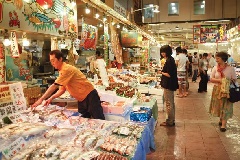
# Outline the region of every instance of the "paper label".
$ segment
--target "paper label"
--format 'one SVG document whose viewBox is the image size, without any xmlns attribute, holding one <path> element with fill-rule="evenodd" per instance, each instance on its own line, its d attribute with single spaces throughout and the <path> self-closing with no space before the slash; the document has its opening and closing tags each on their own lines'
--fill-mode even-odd
<svg viewBox="0 0 240 160">
<path fill-rule="evenodd" d="M 8 146 L 2 150 L 2 153 L 6 159 L 10 159 L 16 155 L 18 153 L 26 146 L 26 142 L 23 137 L 20 137 Z"/>
</svg>

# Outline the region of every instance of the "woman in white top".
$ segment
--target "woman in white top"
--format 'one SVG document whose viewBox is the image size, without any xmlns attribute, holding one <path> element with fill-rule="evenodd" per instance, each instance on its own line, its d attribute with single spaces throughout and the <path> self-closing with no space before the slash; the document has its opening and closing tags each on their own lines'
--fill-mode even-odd
<svg viewBox="0 0 240 160">
<path fill-rule="evenodd" d="M 109 86 L 108 77 L 106 67 L 106 63 L 102 57 L 100 51 L 96 51 L 96 60 L 94 66 L 95 70 L 98 70 L 99 75 L 101 78 L 102 82 L 104 86 Z"/>
<path fill-rule="evenodd" d="M 236 73 L 233 67 L 228 65 L 227 63 L 228 55 L 226 52 L 218 52 L 216 55 L 216 60 L 217 64 L 218 65 L 213 68 L 210 80 L 211 82 L 215 83 L 213 89 L 210 107 L 209 112 L 214 116 L 216 116 L 220 118 L 219 124 L 221 133 L 226 131 L 226 126 L 228 118 L 232 118 L 233 112 L 233 103 L 232 103 L 227 100 L 230 82 L 231 81 L 236 81 Z M 225 92 L 224 90 L 225 87 Z"/>
</svg>

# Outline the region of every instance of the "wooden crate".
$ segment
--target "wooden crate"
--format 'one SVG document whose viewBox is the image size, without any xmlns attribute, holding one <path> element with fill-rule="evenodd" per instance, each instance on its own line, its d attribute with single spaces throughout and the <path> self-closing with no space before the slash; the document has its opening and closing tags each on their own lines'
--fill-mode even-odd
<svg viewBox="0 0 240 160">
<path fill-rule="evenodd" d="M 26 98 L 27 104 L 29 106 L 35 103 L 42 95 L 41 88 L 39 87 L 31 87 L 29 88 L 24 88 L 23 90 L 25 98 Z"/>
</svg>

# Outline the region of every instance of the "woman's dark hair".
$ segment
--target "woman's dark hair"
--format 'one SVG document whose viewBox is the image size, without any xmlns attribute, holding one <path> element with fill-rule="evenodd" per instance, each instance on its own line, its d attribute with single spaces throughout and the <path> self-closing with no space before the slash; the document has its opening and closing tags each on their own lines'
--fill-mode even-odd
<svg viewBox="0 0 240 160">
<path fill-rule="evenodd" d="M 229 53 L 225 52 L 222 51 L 217 53 L 216 52 L 215 57 L 219 57 L 220 58 L 225 62 L 226 62 L 228 58 L 228 54 Z"/>
<path fill-rule="evenodd" d="M 59 61 L 61 57 L 63 60 L 64 58 L 63 53 L 59 50 L 53 50 L 48 54 L 51 55 L 55 55 L 55 56 Z"/>
<path fill-rule="evenodd" d="M 163 54 L 163 52 L 166 53 L 166 57 L 170 57 L 172 54 L 172 49 L 169 45 L 165 45 L 161 47 L 160 50 L 160 56 L 162 52 Z"/>
</svg>

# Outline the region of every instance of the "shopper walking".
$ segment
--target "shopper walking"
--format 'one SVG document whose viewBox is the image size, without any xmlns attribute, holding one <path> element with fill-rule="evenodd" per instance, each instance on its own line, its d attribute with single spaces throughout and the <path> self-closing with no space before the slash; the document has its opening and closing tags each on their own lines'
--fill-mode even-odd
<svg viewBox="0 0 240 160">
<path fill-rule="evenodd" d="M 188 53 L 188 59 L 189 63 L 188 68 L 188 77 L 192 77 L 193 73 L 192 74 L 193 61 L 193 57 L 191 53 Z"/>
<path fill-rule="evenodd" d="M 217 66 L 213 68 L 210 80 L 212 82 L 215 84 L 213 88 L 212 96 L 209 110 L 212 115 L 220 118 L 219 123 L 221 133 L 226 131 L 226 126 L 228 119 L 232 118 L 233 114 L 233 103 L 229 102 L 227 99 L 229 88 L 230 82 L 233 81 L 235 82 L 237 77 L 235 71 L 233 67 L 227 64 L 228 54 L 225 52 L 219 52 L 215 55 L 216 57 Z"/>
<path fill-rule="evenodd" d="M 177 72 L 179 88 L 179 93 L 178 95 L 181 99 L 184 95 L 185 98 L 187 95 L 187 85 L 186 87 L 187 79 L 187 69 L 188 59 L 181 48 L 182 47 L 178 47 L 177 46 L 176 51 L 178 54 L 176 57 L 175 61 L 176 61 L 177 68 Z"/>
<path fill-rule="evenodd" d="M 197 55 L 197 52 L 194 52 L 194 55 L 192 61 L 193 74 L 192 78 L 192 82 L 196 82 L 198 73 L 199 59 Z"/>
<path fill-rule="evenodd" d="M 207 72 L 208 66 L 208 62 L 207 58 L 208 54 L 206 53 L 204 53 L 201 60 L 199 62 L 199 69 L 200 75 L 201 81 L 200 79 L 198 91 L 199 93 L 203 92 L 207 92 L 208 75 Z"/>
<path fill-rule="evenodd" d="M 88 118 L 101 119 L 105 119 L 103 112 L 103 108 L 101 107 L 100 98 L 97 91 L 93 86 L 90 81 L 88 81 L 84 74 L 78 69 L 75 67 L 64 62 L 63 61 L 63 53 L 58 50 L 54 50 L 49 53 L 51 63 L 54 68 L 59 70 L 59 76 L 55 81 L 47 90 L 39 100 L 34 103 L 31 107 L 34 108 L 43 103 L 44 99 L 45 100 L 47 101 L 43 104 L 45 105 L 49 105 L 52 101 L 54 99 L 58 97 L 64 93 L 67 90 L 70 94 L 72 96 L 77 100 L 78 100 L 78 112 L 82 114 L 82 117 Z M 58 90 L 54 95 L 53 93 L 53 92 L 58 89 Z"/>
<path fill-rule="evenodd" d="M 162 76 L 160 84 L 161 86 L 164 90 L 164 98 L 166 106 L 167 113 L 167 117 L 165 122 L 161 123 L 160 126 L 174 126 L 175 124 L 175 108 L 174 95 L 174 91 L 176 91 L 178 87 L 177 72 L 177 68 L 174 59 L 171 55 L 172 55 L 172 49 L 169 45 L 165 45 L 160 48 L 160 53 L 166 60 L 166 61 L 161 72 L 162 74 Z"/>
</svg>

